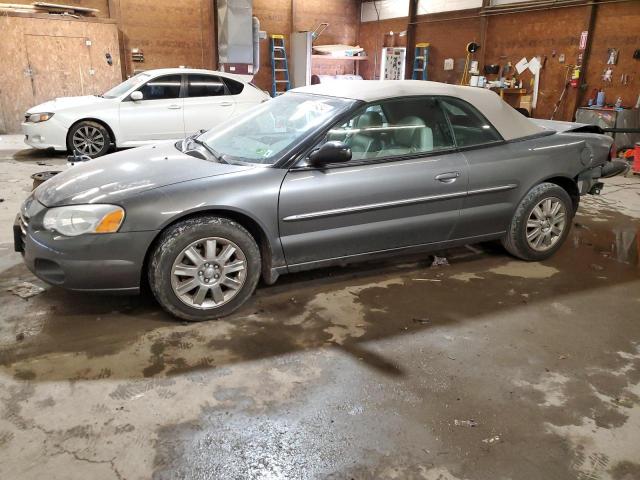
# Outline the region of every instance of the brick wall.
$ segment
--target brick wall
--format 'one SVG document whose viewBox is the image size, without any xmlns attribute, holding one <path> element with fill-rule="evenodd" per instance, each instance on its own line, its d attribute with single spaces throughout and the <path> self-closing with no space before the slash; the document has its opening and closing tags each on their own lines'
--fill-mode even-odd
<svg viewBox="0 0 640 480">
<path fill-rule="evenodd" d="M 486 38 L 481 50 L 475 57 L 482 65 L 495 63 L 503 65 L 509 60 L 513 65 L 523 57 L 541 56 L 546 62 L 540 78 L 538 105 L 535 115 L 540 118 L 549 118 L 564 87 L 566 67 L 577 62 L 580 33 L 587 28 L 588 6 L 571 7 L 487 16 L 486 22 Z M 622 96 L 625 106 L 634 106 L 640 91 L 640 61 L 632 59 L 633 51 L 640 47 L 640 0 L 615 3 L 604 3 L 598 6 L 595 27 L 592 32 L 592 48 L 586 74 L 587 88 L 583 100 L 584 105 L 594 88 L 604 88 L 608 102 L 613 103 L 618 96 Z M 429 78 L 436 81 L 458 83 L 462 74 L 459 64 L 464 61 L 466 44 L 471 41 L 482 42 L 482 23 L 479 10 L 422 16 L 417 18 L 415 42 L 431 42 L 429 69 Z M 379 50 L 391 39 L 383 32 L 407 30 L 408 18 L 401 18 L 377 22 L 361 23 L 358 40 L 371 56 L 374 51 L 379 57 Z M 578 90 L 570 88 L 555 119 L 572 120 Z M 606 67 L 608 48 L 619 48 L 619 62 L 614 68 L 613 82 L 609 83 L 602 82 L 602 74 Z M 374 61 L 372 57 L 360 67 L 367 79 L 374 79 Z M 454 58 L 457 67 L 452 71 L 444 71 L 443 64 L 445 58 Z M 525 86 L 530 88 L 532 75 L 526 71 L 521 77 Z M 623 73 L 628 74 L 628 84 L 624 85 L 620 78 Z M 559 61 L 562 53 L 565 57 L 564 64 Z M 495 75 L 487 78 L 497 79 Z"/>
<path fill-rule="evenodd" d="M 635 105 L 640 93 L 640 60 L 633 59 L 633 53 L 636 49 L 640 49 L 640 1 L 605 4 L 599 6 L 588 70 L 586 78 L 590 88 L 604 87 L 606 102 L 615 102 L 616 97 L 621 96 L 625 105 Z M 602 82 L 601 76 L 606 67 L 607 55 L 607 48 L 617 48 L 619 53 L 617 65 L 613 66 L 613 81 L 609 83 Z M 629 76 L 627 86 L 620 81 L 623 72 Z"/>
<path fill-rule="evenodd" d="M 289 0 L 254 0 L 253 7 L 253 13 L 260 21 L 262 30 L 266 31 L 268 35 L 275 34 L 284 34 L 286 38 L 287 53 L 290 54 L 289 35 L 292 31 L 313 31 L 321 22 L 326 22 L 330 25 L 317 40 L 317 44 L 342 44 L 355 45 L 359 23 L 359 8 L 357 0 L 295 0 L 295 5 Z M 266 90 L 271 90 L 271 73 L 269 40 L 261 41 L 260 70 L 254 79 L 254 83 Z M 349 73 L 353 73 L 353 62 L 344 63 L 332 61 L 313 61 L 312 66 L 312 74 L 331 75 Z"/>
</svg>

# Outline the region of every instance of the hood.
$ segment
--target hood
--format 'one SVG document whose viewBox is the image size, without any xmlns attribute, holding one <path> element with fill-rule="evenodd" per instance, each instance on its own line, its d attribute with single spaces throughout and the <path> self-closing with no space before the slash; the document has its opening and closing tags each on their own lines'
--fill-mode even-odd
<svg viewBox="0 0 640 480">
<path fill-rule="evenodd" d="M 81 106 L 101 104 L 110 100 L 96 96 L 90 95 L 88 96 L 66 97 L 60 97 L 55 99 L 35 106 L 29 109 L 26 113 L 36 113 L 49 112 L 54 113 L 63 109 L 73 108 Z"/>
<path fill-rule="evenodd" d="M 156 145 L 132 149 L 109 155 L 71 167 L 42 184 L 34 192 L 35 197 L 39 202 L 48 207 L 75 204 L 100 203 L 116 203 L 122 199 L 152 189 L 176 183 L 207 177 L 231 173 L 258 167 L 224 164 L 200 159 L 181 153 L 174 145 L 174 141 Z"/>
</svg>

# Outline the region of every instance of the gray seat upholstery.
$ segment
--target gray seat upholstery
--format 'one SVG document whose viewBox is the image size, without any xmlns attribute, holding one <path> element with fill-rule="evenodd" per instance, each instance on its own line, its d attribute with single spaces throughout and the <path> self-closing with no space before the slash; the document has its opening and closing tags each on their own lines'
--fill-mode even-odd
<svg viewBox="0 0 640 480">
<path fill-rule="evenodd" d="M 382 149 L 381 133 L 380 129 L 383 123 L 382 116 L 377 112 L 365 112 L 355 119 L 354 126 L 357 131 L 349 141 L 352 152 L 355 159 L 370 157 Z"/>
<path fill-rule="evenodd" d="M 433 150 L 433 132 L 420 117 L 414 116 L 409 116 L 400 120 L 396 125 L 397 128 L 393 131 L 393 143 L 389 148 L 385 148 L 381 155 L 388 156 L 409 154 L 419 152 L 425 152 Z"/>
</svg>

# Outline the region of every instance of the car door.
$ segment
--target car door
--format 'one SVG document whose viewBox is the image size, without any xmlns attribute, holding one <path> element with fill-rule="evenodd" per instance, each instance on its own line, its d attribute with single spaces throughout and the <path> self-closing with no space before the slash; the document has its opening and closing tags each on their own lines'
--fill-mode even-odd
<svg viewBox="0 0 640 480">
<path fill-rule="evenodd" d="M 452 127 L 457 147 L 467 160 L 469 167 L 469 192 L 463 203 L 460 221 L 453 234 L 453 239 L 493 235 L 505 230 L 511 218 L 515 205 L 519 200 L 519 180 L 518 171 L 523 171 L 524 165 L 519 165 L 528 159 L 514 157 L 515 149 L 509 144 L 504 142 L 499 133 L 477 109 L 467 102 L 457 98 L 442 97 L 440 101 Z"/>
<path fill-rule="evenodd" d="M 153 141 L 184 138 L 185 134 L 182 110 L 183 106 L 183 100 L 181 96 L 182 86 L 182 74 L 164 75 L 151 79 L 136 90 L 141 92 L 143 96 L 142 100 L 134 101 L 128 95 L 120 104 L 120 135 L 123 140 L 120 144 L 133 145 L 146 143 Z"/>
<path fill-rule="evenodd" d="M 428 97 L 396 99 L 368 106 L 342 125 L 330 129 L 324 141 L 341 140 L 352 148 L 351 162 L 315 169 L 303 165 L 291 168 L 281 186 L 279 213 L 281 241 L 289 267 L 294 269 L 312 263 L 369 253 L 448 241 L 457 223 L 468 182 L 467 164 L 464 156 L 455 151 L 453 139 L 445 117 L 436 99 Z"/>
<path fill-rule="evenodd" d="M 236 103 L 233 97 L 229 92 L 225 84 L 219 76 L 207 74 L 187 74 L 187 90 L 184 102 L 184 116 L 185 128 L 188 135 L 202 129 L 208 130 L 229 120 L 234 114 Z"/>
</svg>

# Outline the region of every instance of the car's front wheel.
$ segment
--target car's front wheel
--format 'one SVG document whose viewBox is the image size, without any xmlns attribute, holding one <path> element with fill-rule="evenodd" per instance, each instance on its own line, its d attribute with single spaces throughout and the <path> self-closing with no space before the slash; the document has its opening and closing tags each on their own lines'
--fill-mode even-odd
<svg viewBox="0 0 640 480">
<path fill-rule="evenodd" d="M 546 182 L 536 186 L 530 190 L 520 203 L 513 217 L 508 231 L 502 241 L 504 247 L 513 255 L 521 259 L 531 261 L 539 261 L 549 258 L 561 247 L 569 232 L 574 213 L 573 203 L 568 193 L 558 185 Z"/>
<path fill-rule="evenodd" d="M 170 227 L 161 234 L 149 262 L 148 275 L 151 290 L 162 307 L 174 316 L 190 321 L 199 321 L 217 318 L 230 314 L 238 308 L 251 296 L 259 279 L 261 262 L 259 248 L 250 233 L 239 224 L 223 217 L 203 216 L 182 221 Z"/>
<path fill-rule="evenodd" d="M 107 128 L 103 125 L 97 122 L 91 121 L 82 121 L 73 125 L 68 134 L 67 145 L 68 149 L 72 152 L 77 151 L 92 158 L 103 156 L 110 150 L 112 141 L 111 136 Z"/>
</svg>

